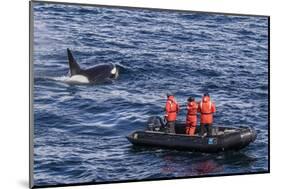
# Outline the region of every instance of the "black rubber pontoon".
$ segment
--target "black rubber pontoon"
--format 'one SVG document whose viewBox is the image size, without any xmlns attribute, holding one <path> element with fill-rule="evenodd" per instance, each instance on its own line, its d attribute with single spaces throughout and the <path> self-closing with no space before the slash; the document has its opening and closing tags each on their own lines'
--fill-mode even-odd
<svg viewBox="0 0 281 189">
<path fill-rule="evenodd" d="M 234 128 L 217 126 L 217 127 L 212 126 L 212 135 L 202 137 L 197 134 L 194 136 L 189 136 L 185 134 L 185 123 L 176 123 L 176 134 L 171 134 L 163 132 L 165 131 L 164 124 L 161 118 L 157 117 L 152 117 L 148 122 L 148 128 L 144 131 L 136 131 L 127 136 L 127 138 L 131 143 L 135 145 L 150 146 L 160 147 L 183 150 L 193 151 L 208 152 L 215 152 L 231 150 L 237 150 L 241 149 L 245 147 L 255 140 L 257 135 L 255 129 L 248 127 L 238 127 Z"/>
</svg>

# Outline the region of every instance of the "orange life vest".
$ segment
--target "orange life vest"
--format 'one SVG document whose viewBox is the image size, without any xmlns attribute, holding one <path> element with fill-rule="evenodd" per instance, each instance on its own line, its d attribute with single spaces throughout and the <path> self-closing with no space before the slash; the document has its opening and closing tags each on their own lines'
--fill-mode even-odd
<svg viewBox="0 0 281 189">
<path fill-rule="evenodd" d="M 197 103 L 193 101 L 194 102 L 188 102 L 187 107 L 187 112 L 186 121 L 189 122 L 195 122 L 196 124 L 197 120 L 197 111 L 198 107 Z"/>
<path fill-rule="evenodd" d="M 173 96 L 169 96 L 167 100 L 165 110 L 166 108 L 166 117 L 167 121 L 176 121 L 177 114 L 179 111 L 179 106 L 177 102 L 176 101 Z"/>
<path fill-rule="evenodd" d="M 201 121 L 200 119 L 201 124 L 212 124 L 213 122 L 213 114 L 216 110 L 215 104 L 211 101 L 210 97 L 206 96 L 204 96 L 202 100 L 199 104 L 199 105 L 198 109 L 201 114 Z"/>
</svg>

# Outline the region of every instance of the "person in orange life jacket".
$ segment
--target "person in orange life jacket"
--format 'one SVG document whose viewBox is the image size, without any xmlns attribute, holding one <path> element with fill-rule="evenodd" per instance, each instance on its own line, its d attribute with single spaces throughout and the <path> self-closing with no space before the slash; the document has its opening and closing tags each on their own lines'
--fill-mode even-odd
<svg viewBox="0 0 281 189">
<path fill-rule="evenodd" d="M 193 97 L 189 97 L 187 101 L 188 101 L 187 106 L 186 124 L 186 134 L 191 136 L 195 136 L 194 135 L 196 129 L 197 121 L 197 114 L 198 106 Z"/>
<path fill-rule="evenodd" d="M 167 121 L 168 132 L 171 133 L 175 133 L 175 124 L 177 116 L 177 114 L 179 111 L 179 106 L 174 97 L 173 94 L 169 93 L 167 93 L 167 99 L 165 109 L 166 113 L 165 118 Z"/>
<path fill-rule="evenodd" d="M 198 112 L 202 113 L 201 114 L 200 125 L 201 133 L 200 131 L 201 136 L 204 136 L 207 130 L 207 136 L 210 136 L 211 134 L 211 128 L 213 121 L 213 113 L 215 113 L 216 109 L 215 104 L 211 101 L 210 96 L 208 93 L 205 93 L 202 98 L 202 101 L 199 103 L 198 108 Z"/>
</svg>

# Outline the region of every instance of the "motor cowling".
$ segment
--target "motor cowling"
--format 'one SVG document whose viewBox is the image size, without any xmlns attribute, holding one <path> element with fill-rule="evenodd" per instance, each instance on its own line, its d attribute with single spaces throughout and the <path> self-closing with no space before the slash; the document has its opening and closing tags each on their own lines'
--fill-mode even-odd
<svg viewBox="0 0 281 189">
<path fill-rule="evenodd" d="M 151 116 L 153 117 L 149 117 L 147 123 L 147 130 L 150 131 L 157 131 L 159 132 L 164 130 L 164 127 L 165 125 L 162 118 L 158 116 Z"/>
</svg>

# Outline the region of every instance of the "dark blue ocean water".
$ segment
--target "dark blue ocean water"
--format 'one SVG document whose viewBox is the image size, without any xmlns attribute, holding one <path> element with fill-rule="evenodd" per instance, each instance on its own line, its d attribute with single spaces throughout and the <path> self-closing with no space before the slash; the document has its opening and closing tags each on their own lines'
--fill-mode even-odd
<svg viewBox="0 0 281 189">
<path fill-rule="evenodd" d="M 268 171 L 268 27 L 267 17 L 232 16 L 199 13 L 105 8 L 34 3 L 34 130 L 34 177 L 36 185 L 67 184 L 85 182 L 97 182 L 208 175 Z M 239 152 L 232 152 L 212 154 L 196 153 L 165 149 L 133 147 L 124 137 L 133 131 L 144 129 L 146 119 L 152 115 L 163 115 L 166 91 L 173 91 L 179 103 L 184 106 L 188 96 L 193 95 L 199 100 L 202 93 L 208 91 L 217 105 L 217 111 L 214 123 L 227 126 L 245 125 L 252 126 L 258 131 L 257 141 Z M 120 66 L 120 76 L 113 84 L 95 85 L 70 85 L 64 82 L 67 77 L 68 67 L 66 48 L 70 48 L 82 68 L 86 68 L 102 63 L 114 63 Z M 182 109 L 179 116 L 179 120 L 185 120 L 186 111 Z"/>
</svg>

